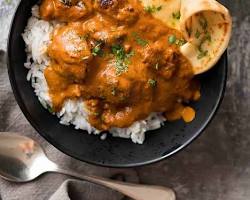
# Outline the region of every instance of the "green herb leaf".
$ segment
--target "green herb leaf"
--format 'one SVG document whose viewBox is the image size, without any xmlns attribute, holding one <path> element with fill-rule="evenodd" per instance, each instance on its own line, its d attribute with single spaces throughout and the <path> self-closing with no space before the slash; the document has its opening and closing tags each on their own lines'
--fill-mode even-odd
<svg viewBox="0 0 250 200">
<path fill-rule="evenodd" d="M 206 57 L 208 53 L 207 49 L 206 51 L 203 51 L 198 54 L 197 59 L 201 59 L 205 57 L 205 55 Z"/>
<path fill-rule="evenodd" d="M 89 34 L 86 34 L 79 37 L 81 38 L 79 39 L 83 40 L 87 40 L 90 36 Z"/>
<path fill-rule="evenodd" d="M 117 44 L 113 45 L 112 44 L 111 50 L 112 54 L 114 54 L 117 59 L 122 60 L 126 57 L 126 53 L 124 49 L 121 45 Z"/>
<path fill-rule="evenodd" d="M 48 105 L 48 107 L 47 108 L 50 113 L 54 113 L 53 108 L 52 107 Z"/>
<path fill-rule="evenodd" d="M 137 43 L 142 46 L 144 47 L 145 46 L 148 44 L 148 41 L 141 38 L 138 34 L 139 33 L 133 32 L 132 31 L 132 35 Z"/>
<path fill-rule="evenodd" d="M 152 79 L 150 79 L 149 78 L 148 83 L 151 87 L 156 87 L 157 83 L 157 81 Z"/>
<path fill-rule="evenodd" d="M 127 55 L 127 58 L 129 58 L 135 55 L 135 52 L 133 51 L 129 51 L 131 52 L 127 53 L 126 57 Z"/>
<path fill-rule="evenodd" d="M 176 45 L 180 46 L 184 46 L 182 45 L 186 44 L 186 40 L 181 38 L 182 39 L 177 39 L 176 41 Z"/>
<path fill-rule="evenodd" d="M 205 38 L 207 41 L 211 42 L 212 40 L 211 35 L 208 33 L 206 33 Z"/>
<path fill-rule="evenodd" d="M 196 30 L 195 36 L 198 40 L 201 34 L 199 31 L 200 30 Z"/>
<path fill-rule="evenodd" d="M 172 13 L 172 17 L 175 19 L 179 20 L 181 16 L 181 14 L 179 10 L 178 12 Z"/>
<path fill-rule="evenodd" d="M 125 52 L 124 48 L 120 45 L 112 45 L 111 50 L 112 53 L 115 57 L 115 61 L 116 75 L 121 75 L 123 73 L 128 71 L 128 66 L 130 63 L 129 58 L 134 55 L 134 52 L 132 51 L 128 53 Z"/>
<path fill-rule="evenodd" d="M 102 42 L 98 42 L 94 48 L 92 50 L 92 55 L 95 56 L 102 56 L 103 54 L 103 52 L 101 48 Z"/>
<path fill-rule="evenodd" d="M 147 13 L 151 13 L 151 14 L 161 10 L 162 8 L 162 6 L 155 7 L 157 6 L 154 5 L 152 6 L 148 6 L 144 7 L 144 9 Z"/>
<path fill-rule="evenodd" d="M 171 35 L 168 37 L 168 41 L 170 44 L 174 44 L 176 41 L 176 36 L 175 35 Z"/>
<path fill-rule="evenodd" d="M 203 30 L 206 30 L 208 26 L 208 23 L 205 17 L 202 17 L 199 19 L 199 23 Z"/>
<path fill-rule="evenodd" d="M 211 36 L 209 33 L 206 33 L 205 36 L 203 36 L 198 47 L 198 49 L 200 52 L 204 52 L 202 45 L 203 47 L 203 45 L 206 41 L 211 42 L 212 41 Z"/>
</svg>

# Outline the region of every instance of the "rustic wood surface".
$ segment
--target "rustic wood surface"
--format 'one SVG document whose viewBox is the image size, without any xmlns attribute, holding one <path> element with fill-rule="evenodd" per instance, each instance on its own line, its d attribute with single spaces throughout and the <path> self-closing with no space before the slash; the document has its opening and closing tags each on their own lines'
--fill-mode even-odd
<svg viewBox="0 0 250 200">
<path fill-rule="evenodd" d="M 246 200 L 250 199 L 250 69 L 249 65 L 250 61 L 250 1 L 246 0 L 224 0 L 223 2 L 230 10 L 233 16 L 234 25 L 233 28 L 233 35 L 228 52 L 229 58 L 229 68 L 227 88 L 225 97 L 217 115 L 205 132 L 194 142 L 183 151 L 171 158 L 152 165 L 133 169 L 121 170 L 124 173 L 128 173 L 136 182 L 139 176 L 139 181 L 143 183 L 164 185 L 174 188 L 177 193 L 178 200 Z M 22 194 L 23 189 L 30 189 L 30 194 L 27 194 L 24 199 L 33 199 L 32 196 L 39 200 L 46 199 L 51 195 L 62 182 L 66 178 L 59 175 L 46 175 L 40 178 L 38 182 L 27 184 L 22 186 L 10 183 L 0 180 L 0 193 L 4 200 L 12 194 L 16 196 Z M 108 176 L 114 172 L 118 172 L 119 170 L 104 168 L 93 167 L 89 165 L 84 165 L 80 162 L 70 158 L 62 154 L 53 148 L 37 135 L 33 136 L 40 141 L 47 149 L 48 153 L 52 159 L 63 165 L 64 163 L 73 168 L 94 174 Z M 20 123 L 9 126 L 4 130 L 21 131 L 25 128 L 35 133 L 21 113 L 17 106 L 13 97 L 9 101 L 13 109 L 11 115 L 15 115 Z M 10 108 L 6 109 L 5 104 L 1 104 L 1 108 L 0 121 L 6 120 L 6 116 L 9 112 Z M 1 73 L 0 78 L 7 76 L 6 70 L 0 68 Z M 4 25 L 4 19 L 1 17 L 0 25 Z"/>
</svg>

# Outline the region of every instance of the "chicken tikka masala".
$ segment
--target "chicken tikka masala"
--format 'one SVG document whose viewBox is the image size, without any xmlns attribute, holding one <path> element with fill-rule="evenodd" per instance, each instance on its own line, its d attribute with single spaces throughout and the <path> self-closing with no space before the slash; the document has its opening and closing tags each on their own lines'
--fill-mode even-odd
<svg viewBox="0 0 250 200">
<path fill-rule="evenodd" d="M 143 7 L 139 0 L 43 0 L 40 6 L 40 15 L 42 19 L 49 21 L 56 20 L 62 23 L 55 29 L 51 37 L 51 42 L 48 47 L 47 52 L 51 60 L 50 64 L 44 72 L 55 112 L 60 111 L 66 99 L 82 99 L 89 110 L 89 123 L 99 130 L 108 130 L 112 127 L 128 127 L 136 121 L 147 118 L 153 112 L 162 112 L 167 120 L 176 120 L 182 118 L 187 122 L 193 121 L 196 112 L 187 105 L 188 102 L 198 100 L 200 96 L 200 84 L 195 80 L 191 64 L 179 51 L 180 46 L 185 43 L 181 33 L 168 27 L 159 20 L 152 16 L 152 12 L 156 12 L 162 7 Z M 177 12 L 173 17 L 179 17 Z"/>
</svg>

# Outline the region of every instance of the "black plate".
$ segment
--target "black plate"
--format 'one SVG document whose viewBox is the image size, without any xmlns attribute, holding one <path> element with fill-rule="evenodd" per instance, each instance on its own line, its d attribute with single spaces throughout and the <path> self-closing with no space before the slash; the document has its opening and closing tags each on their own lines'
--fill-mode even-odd
<svg viewBox="0 0 250 200">
<path fill-rule="evenodd" d="M 146 139 L 143 145 L 133 144 L 130 140 L 117 138 L 108 137 L 105 141 L 100 140 L 98 136 L 90 135 L 82 131 L 75 130 L 72 126 L 64 126 L 59 124 L 59 120 L 42 107 L 34 93 L 30 83 L 26 81 L 27 70 L 22 66 L 26 59 L 25 46 L 21 36 L 27 23 L 27 21 L 31 14 L 31 7 L 38 1 L 34 0 L 22 0 L 15 14 L 9 36 L 8 51 L 8 64 L 9 76 L 16 99 L 22 111 L 33 127 L 45 138 L 53 145 L 60 150 L 69 155 L 83 161 L 103 166 L 116 167 L 127 167 L 138 166 L 155 162 L 168 157 L 186 146 L 202 132 L 214 116 L 223 96 L 226 81 L 227 67 L 227 58 L 225 53 L 216 66 L 210 71 L 199 77 L 201 79 L 202 87 L 201 91 L 202 95 L 201 100 L 193 104 L 197 112 L 196 118 L 191 124 L 186 124 L 182 121 L 168 123 L 159 130 L 151 131 L 146 134 Z"/>
</svg>

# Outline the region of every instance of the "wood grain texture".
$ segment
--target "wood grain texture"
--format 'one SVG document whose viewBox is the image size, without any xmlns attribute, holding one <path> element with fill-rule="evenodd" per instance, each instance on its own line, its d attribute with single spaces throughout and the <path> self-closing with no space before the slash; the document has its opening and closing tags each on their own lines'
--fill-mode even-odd
<svg viewBox="0 0 250 200">
<path fill-rule="evenodd" d="M 4 121 L 3 125 L 0 129 L 6 131 L 17 131 L 30 130 L 30 134 L 43 144 L 51 159 L 64 166 L 67 166 L 80 171 L 103 176 L 109 176 L 116 173 L 122 173 L 127 175 L 129 181 L 138 181 L 138 176 L 140 181 L 144 183 L 165 185 L 174 188 L 177 193 L 178 200 L 246 200 L 250 199 L 250 66 L 250 1 L 246 0 L 221 0 L 230 10 L 233 16 L 234 25 L 233 30 L 233 34 L 228 52 L 229 58 L 228 80 L 226 94 L 220 109 L 214 120 L 203 134 L 187 148 L 168 160 L 152 165 L 133 169 L 121 170 L 93 167 L 70 158 L 64 155 L 52 147 L 35 133 L 21 113 L 13 98 L 9 84 L 4 81 L 7 74 L 6 68 L 0 67 L 0 83 L 7 86 L 0 89 L 6 96 L 0 98 L 2 103 L 0 105 L 1 110 L 0 115 L 0 120 Z M 66 178 L 59 175 L 47 175 L 40 178 L 38 181 L 20 186 L 6 182 L 0 179 L 0 195 L 4 200 L 15 199 L 32 199 L 40 200 L 47 199 L 60 185 Z M 9 108 L 5 105 L 11 105 Z M 13 122 L 13 115 L 15 118 Z"/>
</svg>

